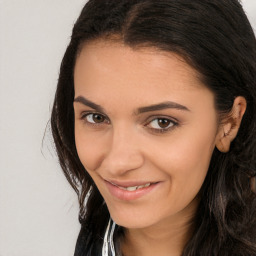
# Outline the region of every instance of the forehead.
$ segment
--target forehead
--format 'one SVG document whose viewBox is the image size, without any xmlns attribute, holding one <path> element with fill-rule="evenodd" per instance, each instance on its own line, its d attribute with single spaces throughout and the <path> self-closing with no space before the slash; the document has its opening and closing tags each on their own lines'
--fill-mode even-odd
<svg viewBox="0 0 256 256">
<path fill-rule="evenodd" d="M 115 95 L 120 98 L 120 96 L 129 99 L 139 97 L 152 103 L 157 97 L 163 99 L 171 96 L 171 100 L 182 100 L 178 97 L 188 97 L 195 93 L 209 91 L 200 79 L 200 74 L 194 69 L 180 56 L 171 52 L 167 52 L 151 47 L 137 48 L 135 49 L 118 42 L 98 40 L 85 44 L 77 57 L 74 74 L 75 92 L 75 96 L 86 95 L 93 99 L 100 100 L 105 96 L 111 96 L 113 100 Z"/>
<path fill-rule="evenodd" d="M 83 45 L 76 59 L 75 72 L 80 70 L 84 72 L 85 70 L 79 69 L 79 66 L 85 68 L 93 68 L 97 69 L 102 73 L 110 73 L 117 70 L 121 76 L 124 72 L 131 75 L 152 71 L 147 75 L 154 76 L 159 75 L 163 80 L 166 76 L 166 73 L 170 74 L 175 78 L 175 74 L 180 75 L 185 79 L 187 78 L 191 80 L 191 76 L 197 79 L 195 80 L 193 86 L 201 86 L 203 85 L 200 80 L 200 74 L 185 61 L 184 58 L 173 52 L 169 52 L 161 50 L 155 47 L 140 47 L 132 48 L 129 46 L 125 45 L 119 40 L 105 40 L 94 40 Z"/>
</svg>

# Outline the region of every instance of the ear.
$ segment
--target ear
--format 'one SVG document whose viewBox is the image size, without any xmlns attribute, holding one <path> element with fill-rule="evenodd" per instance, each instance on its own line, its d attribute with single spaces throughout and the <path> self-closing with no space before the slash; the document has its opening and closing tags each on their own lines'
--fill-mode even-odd
<svg viewBox="0 0 256 256">
<path fill-rule="evenodd" d="M 231 143 L 235 138 L 237 136 L 244 112 L 245 114 L 247 104 L 245 98 L 241 96 L 239 96 L 235 98 L 231 112 L 227 121 L 220 125 L 216 138 L 215 144 L 219 151 L 223 152 L 224 153 L 229 151 Z"/>
<path fill-rule="evenodd" d="M 255 176 L 250 179 L 251 190 L 256 194 L 256 176 Z"/>
</svg>

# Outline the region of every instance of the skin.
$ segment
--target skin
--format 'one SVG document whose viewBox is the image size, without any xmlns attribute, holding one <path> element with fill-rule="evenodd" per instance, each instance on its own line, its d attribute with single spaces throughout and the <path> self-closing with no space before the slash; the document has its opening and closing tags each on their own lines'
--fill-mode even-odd
<svg viewBox="0 0 256 256">
<path fill-rule="evenodd" d="M 85 168 L 91 176 L 105 200 L 112 218 L 116 223 L 126 228 L 126 234 L 121 246 L 124 255 L 163 255 L 181 255 L 182 249 L 193 233 L 193 219 L 200 199 L 198 193 L 205 179 L 213 151 L 216 145 L 221 151 L 228 151 L 230 144 L 238 129 L 241 119 L 246 107 L 246 103 L 242 97 L 236 99 L 234 114 L 237 122 L 232 129 L 229 123 L 221 127 L 218 123 L 218 116 L 214 106 L 214 94 L 199 80 L 199 74 L 180 57 L 173 53 L 162 52 L 153 48 L 133 49 L 118 42 L 109 42 L 98 40 L 85 45 L 77 58 L 74 74 L 75 94 L 74 108 L 75 114 L 75 136 L 77 151 L 80 159 Z M 157 186 L 148 193 L 134 200 L 121 200 L 112 195 L 106 185 L 105 180 L 120 182 L 137 182 L 143 184 L 147 182 L 158 182 Z M 169 108 L 133 115 L 138 108 L 161 103 L 171 101 L 186 107 L 183 109 Z M 85 104 L 83 97 L 101 106 L 104 110 L 99 111 Z M 158 132 L 166 127 L 171 129 L 164 132 Z"/>
</svg>

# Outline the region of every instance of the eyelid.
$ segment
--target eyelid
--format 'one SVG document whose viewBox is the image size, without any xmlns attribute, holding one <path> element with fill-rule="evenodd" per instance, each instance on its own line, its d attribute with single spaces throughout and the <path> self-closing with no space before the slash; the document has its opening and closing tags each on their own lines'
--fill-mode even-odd
<svg viewBox="0 0 256 256">
<path fill-rule="evenodd" d="M 91 123 L 86 120 L 86 117 L 92 114 L 92 115 L 94 114 L 102 116 L 105 120 L 103 121 L 107 120 L 109 124 L 110 120 L 105 115 L 97 112 L 89 111 L 83 111 L 80 115 L 80 119 L 84 121 L 85 123 L 86 121 L 86 124 L 94 126 L 98 126 L 106 122 L 98 123 Z"/>
<path fill-rule="evenodd" d="M 171 121 L 169 122 L 174 124 L 173 125 L 167 128 L 158 128 L 160 129 L 154 128 L 149 128 L 151 127 L 147 128 L 151 130 L 154 132 L 158 133 L 162 133 L 167 132 L 174 129 L 179 125 L 179 121 L 175 118 L 174 118 L 167 116 L 155 115 L 157 116 L 151 116 L 150 121 L 147 121 L 146 125 L 148 126 L 150 123 L 157 119 L 165 119 Z"/>
<path fill-rule="evenodd" d="M 146 123 L 149 123 L 156 119 L 167 119 L 173 122 L 174 123 L 179 123 L 179 120 L 173 117 L 160 114 L 158 116 L 157 114 L 155 115 L 149 116 L 147 119 Z"/>
<path fill-rule="evenodd" d="M 179 121 L 175 118 L 169 116 L 157 115 L 153 115 L 155 116 L 150 116 L 146 122 L 145 127 L 146 128 L 147 128 L 153 132 L 159 133 L 163 133 L 173 129 L 177 126 L 179 125 Z M 84 121 L 87 125 L 94 126 L 99 126 L 106 123 L 105 121 L 107 120 L 107 124 L 111 123 L 110 122 L 109 118 L 103 114 L 100 113 L 95 111 L 96 112 L 90 111 L 83 111 L 80 115 L 80 119 Z M 151 128 L 147 126 L 156 119 L 165 119 L 171 121 L 169 122 L 174 124 L 173 125 L 167 128 L 162 128 L 156 129 L 158 128 Z M 105 119 L 103 122 L 99 123 L 92 123 L 87 121 L 86 118 L 88 116 L 92 114 L 96 114 L 101 116 Z"/>
</svg>

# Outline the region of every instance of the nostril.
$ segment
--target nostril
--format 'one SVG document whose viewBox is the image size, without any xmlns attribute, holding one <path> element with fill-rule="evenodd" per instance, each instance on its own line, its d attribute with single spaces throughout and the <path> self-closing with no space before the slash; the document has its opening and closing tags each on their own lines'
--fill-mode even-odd
<svg viewBox="0 0 256 256">
<path fill-rule="evenodd" d="M 132 152 L 128 150 L 119 150 L 115 149 L 115 150 L 110 151 L 109 154 L 104 156 L 101 167 L 102 169 L 107 170 L 105 171 L 112 174 L 113 175 L 108 175 L 115 177 L 119 175 L 122 175 L 130 171 L 132 171 L 138 169 L 142 167 L 144 163 L 144 159 L 143 155 L 139 152 L 135 152 L 135 151 Z"/>
</svg>

